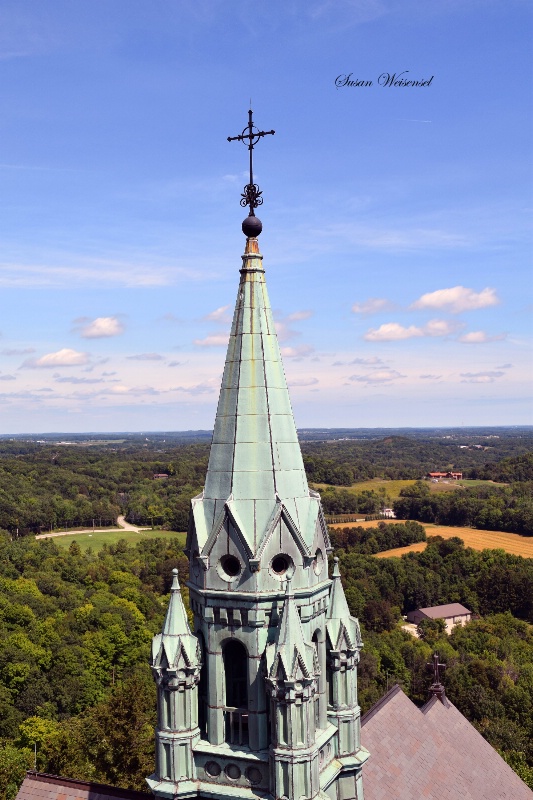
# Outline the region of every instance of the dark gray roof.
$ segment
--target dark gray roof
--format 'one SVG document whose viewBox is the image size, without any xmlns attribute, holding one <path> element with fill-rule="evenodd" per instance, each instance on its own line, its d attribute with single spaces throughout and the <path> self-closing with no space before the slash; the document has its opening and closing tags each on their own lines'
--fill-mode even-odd
<svg viewBox="0 0 533 800">
<path fill-rule="evenodd" d="M 433 619 L 444 618 L 455 616 L 460 616 L 473 613 L 469 609 L 458 603 L 453 603 L 432 607 L 418 609 L 428 617 Z"/>
<path fill-rule="evenodd" d="M 421 709 L 415 706 L 397 684 L 362 718 L 361 743 L 372 755 L 363 770 L 363 783 L 365 800 L 532 800 L 533 793 L 453 704 L 446 700 L 444 705 L 435 696 Z"/>
<path fill-rule="evenodd" d="M 151 794 L 92 782 L 88 782 L 35 772 L 28 772 L 17 794 L 16 800 L 149 800 L 153 798 Z"/>
</svg>

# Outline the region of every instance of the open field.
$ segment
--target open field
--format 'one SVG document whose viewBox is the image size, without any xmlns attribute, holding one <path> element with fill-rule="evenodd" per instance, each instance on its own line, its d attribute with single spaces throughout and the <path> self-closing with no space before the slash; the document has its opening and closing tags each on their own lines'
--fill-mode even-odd
<svg viewBox="0 0 533 800">
<path fill-rule="evenodd" d="M 403 547 L 395 548 L 375 554 L 375 558 L 380 558 L 401 557 L 403 554 L 411 552 L 422 552 L 426 547 L 427 542 L 419 542 Z"/>
<path fill-rule="evenodd" d="M 444 526 L 424 523 L 427 536 L 441 536 L 445 538 L 459 537 L 464 541 L 465 545 L 479 551 L 486 549 L 502 549 L 511 554 L 526 557 L 533 558 L 533 537 L 526 537 L 518 534 L 461 527 Z M 396 548 L 376 554 L 376 557 L 383 558 L 403 555 L 408 552 L 422 552 L 426 546 L 426 542 L 420 542 L 401 548 Z M 362 523 L 366 527 L 371 526 L 376 523 Z"/>
<path fill-rule="evenodd" d="M 84 551 L 90 547 L 96 552 L 102 549 L 104 544 L 115 545 L 119 540 L 124 539 L 130 544 L 135 544 L 143 538 L 178 538 L 181 544 L 185 545 L 186 534 L 180 532 L 161 530 L 145 530 L 141 531 L 119 530 L 115 530 L 108 531 L 97 531 L 93 533 L 79 533 L 67 534 L 53 538 L 54 543 L 63 548 L 68 548 L 72 542 L 76 542 Z"/>
<path fill-rule="evenodd" d="M 388 497 L 392 501 L 398 499 L 403 488 L 413 485 L 416 481 L 412 479 L 407 480 L 387 480 L 379 478 L 375 478 L 367 481 L 354 483 L 350 486 L 336 486 L 335 489 L 343 489 L 358 494 L 364 491 L 374 490 L 378 494 L 380 489 L 385 490 Z M 455 481 L 449 480 L 434 482 L 428 482 L 431 493 L 438 493 L 456 490 L 461 487 L 469 487 L 487 484 L 494 486 L 506 484 L 498 484 L 491 481 L 475 480 L 463 480 Z M 319 492 L 331 487 L 327 484 L 321 483 L 313 483 Z"/>
</svg>

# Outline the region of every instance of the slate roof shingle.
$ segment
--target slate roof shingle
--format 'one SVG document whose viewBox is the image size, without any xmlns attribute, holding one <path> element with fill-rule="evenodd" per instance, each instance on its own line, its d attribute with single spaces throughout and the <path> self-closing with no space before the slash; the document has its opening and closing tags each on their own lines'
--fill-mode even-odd
<svg viewBox="0 0 533 800">
<path fill-rule="evenodd" d="M 133 790 L 124 789 L 92 782 L 88 782 L 35 772 L 31 771 L 27 773 L 15 800 L 150 800 L 151 794 Z"/>
<path fill-rule="evenodd" d="M 444 704 L 434 696 L 421 710 L 414 705 L 397 684 L 362 718 L 361 742 L 372 754 L 363 771 L 363 783 L 365 800 L 489 800 L 533 800 L 533 793 L 491 746 L 447 698 Z"/>
</svg>

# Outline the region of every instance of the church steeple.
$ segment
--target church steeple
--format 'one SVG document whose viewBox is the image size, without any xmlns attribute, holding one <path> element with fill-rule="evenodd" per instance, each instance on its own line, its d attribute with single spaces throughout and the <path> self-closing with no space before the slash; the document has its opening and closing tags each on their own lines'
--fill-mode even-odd
<svg viewBox="0 0 533 800">
<path fill-rule="evenodd" d="M 265 280 L 265 272 L 257 238 L 263 228 L 254 211 L 263 201 L 252 174 L 253 145 L 270 132 L 256 130 L 250 111 L 248 127 L 236 138 L 248 145 L 250 156 L 250 179 L 240 201 L 251 210 L 242 225 L 246 241 L 204 489 L 192 502 L 186 552 L 190 561 L 190 601 L 202 663 L 198 686 L 198 727 L 188 731 L 194 764 L 187 781 L 194 782 L 199 799 L 230 794 L 233 800 L 273 799 L 298 800 L 325 797 L 362 800 L 361 767 L 367 754 L 358 745 L 359 716 L 354 670 L 349 674 L 349 706 L 327 682 L 335 670 L 328 653 L 328 637 L 336 639 L 330 650 L 341 645 L 333 631 L 345 626 L 348 650 L 338 653 L 341 673 L 347 666 L 345 655 L 349 652 L 350 668 L 355 667 L 359 641 L 339 583 L 331 598 L 326 556 L 331 549 L 319 495 L 308 487 Z M 165 637 L 185 627 L 186 618 L 173 594 L 163 633 L 154 646 L 158 654 L 168 650 Z M 191 783 L 150 784 L 159 800 L 193 797 Z M 153 666 L 159 681 L 158 661 Z"/>
<path fill-rule="evenodd" d="M 291 573 L 296 589 L 318 582 L 296 566 L 309 567 L 312 562 L 323 564 L 329 541 L 318 495 L 309 490 L 295 425 L 273 317 L 267 291 L 262 257 L 257 240 L 263 226 L 253 210 L 263 202 L 259 188 L 253 181 L 252 152 L 260 138 L 275 131 L 257 131 L 250 110 L 248 127 L 236 139 L 247 143 L 250 154 L 250 183 L 244 187 L 240 205 L 251 207 L 242 230 L 247 237 L 216 417 L 204 492 L 192 501 L 192 512 L 187 549 L 202 571 L 195 572 L 194 583 L 224 590 L 229 584 L 244 591 L 273 590 Z M 258 575 L 260 565 L 270 567 Z"/>
</svg>

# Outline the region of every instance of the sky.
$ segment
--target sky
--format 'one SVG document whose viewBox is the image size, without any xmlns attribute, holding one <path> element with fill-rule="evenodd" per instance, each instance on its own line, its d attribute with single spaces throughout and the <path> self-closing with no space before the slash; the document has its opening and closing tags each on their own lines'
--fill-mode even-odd
<svg viewBox="0 0 533 800">
<path fill-rule="evenodd" d="M 254 175 L 263 193 L 261 246 L 297 427 L 401 427 L 532 424 L 531 381 L 532 76 L 530 50 L 533 9 L 527 0 L 277 0 L 266 3 L 213 0 L 3 0 L 0 10 L 0 433 L 178 430 L 212 428 L 243 251 L 241 192 L 247 180 L 247 149 L 226 139 L 244 129 L 251 100 L 257 126 L 277 132 L 257 144 Z"/>
</svg>

